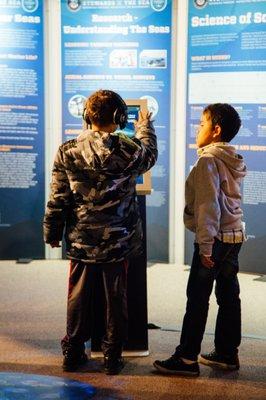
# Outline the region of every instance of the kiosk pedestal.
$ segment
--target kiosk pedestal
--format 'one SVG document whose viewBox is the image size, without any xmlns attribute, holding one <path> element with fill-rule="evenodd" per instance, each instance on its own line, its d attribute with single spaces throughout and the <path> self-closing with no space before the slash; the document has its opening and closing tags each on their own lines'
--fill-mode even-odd
<svg viewBox="0 0 266 400">
<path fill-rule="evenodd" d="M 129 260 L 128 277 L 128 287 L 127 291 L 128 301 L 128 339 L 124 347 L 123 356 L 145 356 L 149 354 L 148 347 L 147 314 L 147 288 L 146 273 L 147 263 L 146 240 L 146 199 L 144 195 L 138 197 L 140 210 L 143 223 L 144 241 L 144 250 L 143 254 Z M 102 356 L 101 347 L 101 341 L 105 331 L 104 314 L 104 292 L 102 280 L 98 280 L 95 292 L 95 305 L 92 318 L 93 320 L 93 325 L 91 341 L 91 357 L 97 357 Z"/>
<path fill-rule="evenodd" d="M 140 356 L 148 355 L 147 307 L 147 288 L 146 275 L 147 261 L 146 238 L 146 200 L 145 196 L 151 194 L 151 173 L 149 171 L 137 178 L 136 187 L 140 211 L 143 223 L 144 243 L 144 253 L 129 260 L 127 296 L 128 300 L 128 339 L 124 347 L 123 355 Z M 98 280 L 95 284 L 94 306 L 92 312 L 91 357 L 97 357 L 102 355 L 101 348 L 101 340 L 105 333 L 104 308 L 104 290 L 102 280 Z M 140 110 L 144 112 L 148 110 L 147 99 L 125 99 L 128 110 L 128 122 L 124 131 L 129 137 L 133 137 L 135 131 L 134 122 L 138 117 L 138 113 Z M 89 127 L 85 123 L 84 130 Z"/>
</svg>

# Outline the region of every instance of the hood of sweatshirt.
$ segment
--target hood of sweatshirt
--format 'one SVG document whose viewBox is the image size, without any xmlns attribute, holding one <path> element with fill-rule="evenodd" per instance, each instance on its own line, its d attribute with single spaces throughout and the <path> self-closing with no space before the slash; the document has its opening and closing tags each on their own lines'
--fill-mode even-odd
<svg viewBox="0 0 266 400">
<path fill-rule="evenodd" d="M 213 143 L 200 149 L 198 149 L 198 153 L 199 157 L 205 156 L 212 155 L 224 162 L 230 171 L 234 178 L 243 178 L 246 174 L 246 166 L 243 159 L 241 155 L 236 153 L 235 147 L 227 143 L 223 142 L 216 142 L 218 143 Z"/>
<path fill-rule="evenodd" d="M 88 168 L 92 170 L 102 170 L 110 172 L 120 172 L 129 167 L 138 157 L 141 147 L 139 144 L 129 138 L 121 132 L 115 133 L 102 132 L 102 131 L 97 132 L 90 130 L 86 130 L 77 137 L 77 146 Z"/>
</svg>

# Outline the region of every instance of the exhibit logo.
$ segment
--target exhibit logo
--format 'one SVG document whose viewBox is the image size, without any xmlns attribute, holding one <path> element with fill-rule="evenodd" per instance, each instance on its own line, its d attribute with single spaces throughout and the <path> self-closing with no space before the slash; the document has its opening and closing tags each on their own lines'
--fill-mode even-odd
<svg viewBox="0 0 266 400">
<path fill-rule="evenodd" d="M 194 6 L 197 8 L 203 8 L 207 5 L 208 1 L 209 0 L 194 0 Z"/>
<path fill-rule="evenodd" d="M 33 12 L 37 10 L 39 3 L 38 5 L 38 0 L 22 0 L 22 2 L 21 4 L 24 11 L 29 12 Z"/>
<path fill-rule="evenodd" d="M 68 0 L 67 3 L 68 8 L 72 11 L 76 11 L 80 9 L 81 5 L 81 0 Z"/>
<path fill-rule="evenodd" d="M 167 0 L 151 0 L 150 4 L 151 4 L 152 9 L 158 12 L 159 12 L 165 9 L 167 5 Z"/>
</svg>

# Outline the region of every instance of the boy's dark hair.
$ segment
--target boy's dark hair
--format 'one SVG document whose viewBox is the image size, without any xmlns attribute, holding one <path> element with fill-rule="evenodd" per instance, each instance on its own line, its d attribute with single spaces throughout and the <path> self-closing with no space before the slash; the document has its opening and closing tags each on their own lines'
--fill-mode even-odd
<svg viewBox="0 0 266 400">
<path fill-rule="evenodd" d="M 204 108 L 203 113 L 209 113 L 212 122 L 212 126 L 219 125 L 221 128 L 221 141 L 229 142 L 235 137 L 239 130 L 241 125 L 241 120 L 239 115 L 235 109 L 230 105 L 226 103 L 217 103 L 208 105 Z"/>
<path fill-rule="evenodd" d="M 112 123 L 116 123 L 120 125 L 123 119 L 127 118 L 127 107 L 123 99 L 116 93 L 110 90 L 99 90 L 94 93 L 88 98 L 86 102 L 83 116 L 85 121 L 89 124 L 93 123 L 102 126 L 106 126 Z"/>
</svg>

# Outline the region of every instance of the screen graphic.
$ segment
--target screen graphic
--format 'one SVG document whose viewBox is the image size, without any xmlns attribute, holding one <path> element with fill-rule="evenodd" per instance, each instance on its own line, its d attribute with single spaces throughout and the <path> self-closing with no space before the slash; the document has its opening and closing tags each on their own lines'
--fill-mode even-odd
<svg viewBox="0 0 266 400">
<path fill-rule="evenodd" d="M 127 106 L 128 114 L 128 121 L 126 126 L 123 131 L 123 133 L 127 135 L 128 137 L 133 138 L 135 134 L 134 121 L 138 119 L 138 113 L 140 109 L 140 106 L 129 105 Z"/>
</svg>

